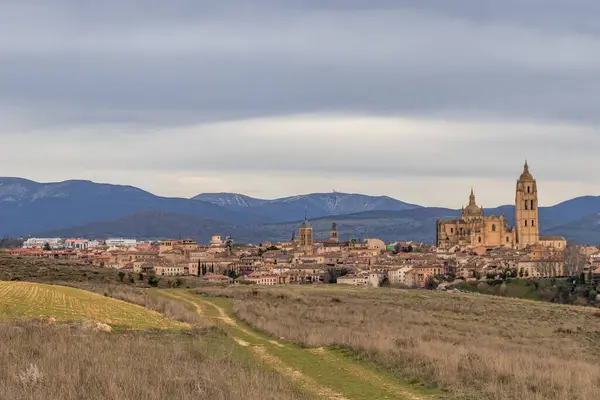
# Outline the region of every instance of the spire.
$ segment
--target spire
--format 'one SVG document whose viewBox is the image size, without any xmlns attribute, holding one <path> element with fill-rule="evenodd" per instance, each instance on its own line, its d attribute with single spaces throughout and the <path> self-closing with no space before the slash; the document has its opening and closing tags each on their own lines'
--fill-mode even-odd
<svg viewBox="0 0 600 400">
<path fill-rule="evenodd" d="M 534 179 L 529 170 L 529 168 L 527 160 L 526 159 L 523 169 L 523 171 L 519 179 L 522 180 L 526 180 L 530 181 Z"/>
<path fill-rule="evenodd" d="M 310 227 L 310 224 L 308 220 L 306 212 L 305 211 L 305 216 L 303 221 L 301 225 L 302 228 L 306 228 Z"/>
<path fill-rule="evenodd" d="M 474 191 L 473 192 L 473 187 L 471 187 L 471 192 L 469 198 L 469 205 L 476 205 Z"/>
</svg>

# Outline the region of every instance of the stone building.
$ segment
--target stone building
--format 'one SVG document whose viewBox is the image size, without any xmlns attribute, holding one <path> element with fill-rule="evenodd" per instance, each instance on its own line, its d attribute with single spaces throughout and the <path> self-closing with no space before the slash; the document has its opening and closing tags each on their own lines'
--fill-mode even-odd
<svg viewBox="0 0 600 400">
<path fill-rule="evenodd" d="M 446 248 L 457 245 L 461 246 L 470 245 L 474 246 L 497 247 L 502 246 L 512 248 L 522 249 L 535 244 L 540 244 L 544 246 L 563 250 L 567 244 L 563 237 L 539 237 L 538 194 L 536 181 L 530 172 L 526 161 L 523 171 L 516 183 L 515 200 L 515 228 L 509 227 L 507 219 L 503 216 L 484 216 L 483 207 L 476 205 L 475 196 L 472 189 L 468 206 L 463 208 L 461 218 L 448 221 L 438 220 L 436 230 L 436 243 L 438 247 Z"/>
<path fill-rule="evenodd" d="M 527 162 L 525 162 L 524 169 L 517 182 L 516 188 L 515 205 L 515 223 L 517 244 L 519 248 L 524 248 L 528 246 L 539 242 L 538 205 L 538 195 L 536 182 L 529 170 Z"/>
<path fill-rule="evenodd" d="M 310 255 L 313 251 L 313 231 L 312 227 L 308 221 L 306 217 L 305 218 L 299 229 L 298 242 L 300 251 Z"/>
<path fill-rule="evenodd" d="M 332 226 L 329 237 L 329 241 L 332 242 L 336 243 L 339 242 L 339 237 L 337 229 L 337 225 L 334 221 L 334 223 L 332 223 Z"/>
<path fill-rule="evenodd" d="M 473 189 L 469 197 L 469 204 L 461 210 L 461 218 L 448 221 L 437 220 L 436 242 L 438 247 L 450 247 L 455 245 L 464 246 L 469 245 L 498 246 L 515 247 L 515 230 L 508 225 L 507 219 L 503 216 L 484 216 L 483 207 L 477 206 Z"/>
</svg>

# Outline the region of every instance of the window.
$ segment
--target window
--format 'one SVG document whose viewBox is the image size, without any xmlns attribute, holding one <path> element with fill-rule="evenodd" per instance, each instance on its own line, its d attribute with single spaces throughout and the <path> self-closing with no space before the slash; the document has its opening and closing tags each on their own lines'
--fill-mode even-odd
<svg viewBox="0 0 600 400">
<path fill-rule="evenodd" d="M 527 189 L 527 193 L 530 193 L 530 186 L 528 186 Z"/>
<path fill-rule="evenodd" d="M 528 202 L 526 199 L 524 202 L 524 206 L 525 210 L 528 210 Z"/>
<path fill-rule="evenodd" d="M 533 210 L 534 210 L 534 200 L 530 200 L 530 209 Z"/>
<path fill-rule="evenodd" d="M 506 240 L 506 242 L 509 243 L 509 238 L 507 235 Z"/>
<path fill-rule="evenodd" d="M 525 221 L 525 227 L 527 227 L 528 226 L 527 221 L 526 219 Z"/>
<path fill-rule="evenodd" d="M 495 232 L 496 230 L 496 225 L 494 224 L 492 224 L 492 232 Z"/>
<path fill-rule="evenodd" d="M 453 228 L 451 228 L 450 231 L 450 233 L 454 233 L 453 230 Z"/>
<path fill-rule="evenodd" d="M 534 227 L 535 225 L 535 220 L 532 220 L 531 222 L 531 226 Z"/>
<path fill-rule="evenodd" d="M 478 237 L 478 242 L 481 243 L 481 237 Z"/>
</svg>

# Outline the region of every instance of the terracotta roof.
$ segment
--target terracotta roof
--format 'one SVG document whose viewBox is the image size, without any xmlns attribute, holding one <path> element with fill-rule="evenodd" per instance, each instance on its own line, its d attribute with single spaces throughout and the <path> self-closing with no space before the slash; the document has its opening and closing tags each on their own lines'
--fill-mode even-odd
<svg viewBox="0 0 600 400">
<path fill-rule="evenodd" d="M 565 238 L 560 236 L 540 236 L 539 239 L 541 241 L 559 241 L 557 240 L 564 241 L 565 239 Z"/>
</svg>

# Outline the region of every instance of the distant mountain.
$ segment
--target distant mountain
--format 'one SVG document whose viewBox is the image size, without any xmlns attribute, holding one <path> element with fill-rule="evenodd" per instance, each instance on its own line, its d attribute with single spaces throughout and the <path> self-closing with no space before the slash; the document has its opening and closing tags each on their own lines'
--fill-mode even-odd
<svg viewBox="0 0 600 400">
<path fill-rule="evenodd" d="M 416 209 L 396 211 L 368 211 L 359 213 L 324 217 L 309 221 L 312 226 L 315 240 L 327 239 L 333 222 L 337 224 L 337 230 L 341 240 L 347 240 L 353 237 L 359 239 L 366 237 L 377 237 L 385 241 L 404 240 L 422 241 L 432 243 L 435 239 L 435 222 L 439 217 L 454 218 L 461 213 L 456 210 L 437 208 L 416 208 Z M 300 221 L 289 223 L 262 225 L 257 233 L 265 236 L 263 240 L 290 239 L 292 232 L 297 232 Z"/>
<path fill-rule="evenodd" d="M 0 178 L 0 235 L 5 234 L 13 236 L 30 234 L 37 232 L 83 224 L 90 222 L 117 218 L 141 211 L 150 211 L 173 212 L 241 224 L 271 221 L 267 216 L 256 216 L 251 213 L 241 213 L 204 202 L 179 198 L 163 198 L 131 186 L 126 186 L 94 183 L 90 181 L 73 180 L 55 183 L 41 183 L 19 178 Z"/>
<path fill-rule="evenodd" d="M 270 201 L 266 200 L 254 198 L 242 194 L 232 193 L 203 193 L 192 198 L 192 200 L 199 200 L 211 203 L 225 208 L 234 210 L 245 209 L 252 207 L 259 206 Z"/>
<path fill-rule="evenodd" d="M 251 242 L 255 233 L 255 229 L 205 218 L 181 214 L 150 211 L 145 211 L 132 214 L 121 218 L 98 222 L 94 222 L 74 227 L 43 232 L 38 236 L 45 237 L 75 237 L 104 239 L 110 237 L 133 237 L 148 240 L 184 237 L 185 238 L 195 238 L 201 242 L 208 243 L 212 234 L 219 234 L 226 236 L 235 233 L 237 239 L 246 242 Z"/>
<path fill-rule="evenodd" d="M 553 227 L 545 232 L 546 235 L 557 235 L 565 237 L 568 241 L 572 241 L 581 244 L 599 245 L 600 241 L 600 213 L 594 213 L 567 223 Z"/>
<path fill-rule="evenodd" d="M 298 229 L 301 221 L 249 225 L 235 224 L 181 214 L 153 212 L 146 212 L 108 221 L 90 223 L 80 226 L 41 233 L 37 236 L 80 236 L 87 237 L 130 236 L 149 239 L 172 238 L 180 235 L 193 237 L 205 243 L 213 233 L 232 235 L 237 242 L 257 243 L 267 240 L 288 240 Z M 336 222 L 340 238 L 345 241 L 351 238 L 378 237 L 385 241 L 404 240 L 421 241 L 434 244 L 435 238 L 435 223 L 438 218 L 451 219 L 460 217 L 460 210 L 421 207 L 416 209 L 397 211 L 376 210 L 357 213 L 323 217 L 311 220 L 315 239 L 327 239 L 332 222 Z M 552 225 L 556 220 L 551 219 L 553 215 L 551 208 L 540 210 L 541 235 L 558 235 L 579 243 L 600 243 L 600 212 L 562 225 Z M 514 206 L 504 206 L 497 209 L 485 209 L 485 215 L 499 215 L 503 213 L 513 226 Z"/>
<path fill-rule="evenodd" d="M 257 215 L 267 217 L 282 222 L 294 221 L 303 218 L 305 214 L 311 219 L 328 216 L 339 215 L 376 210 L 383 210 L 396 211 L 420 208 L 421 206 L 407 203 L 385 196 L 371 196 L 360 194 L 353 194 L 333 192 L 334 193 L 317 193 L 281 198 L 273 200 L 258 199 L 234 193 L 218 193 L 200 194 L 192 199 L 213 203 L 227 209 L 236 211 L 245 210 Z"/>
<path fill-rule="evenodd" d="M 0 235 L 22 236 L 58 232 L 63 236 L 109 236 L 118 235 L 154 238 L 192 236 L 204 241 L 214 233 L 231 234 L 239 240 L 255 243 L 265 240 L 288 240 L 306 213 L 313 224 L 316 238 L 326 238 L 332 222 L 336 222 L 341 238 L 370 236 L 390 240 L 418 240 L 432 243 L 435 239 L 435 221 L 439 218 L 457 218 L 461 210 L 421 207 L 384 196 L 338 193 L 317 193 L 271 200 L 258 199 L 239 194 L 223 193 L 202 194 L 190 199 L 160 197 L 131 186 L 112 185 L 76 180 L 54 183 L 40 183 L 18 178 L 0 178 Z M 542 235 L 559 235 L 581 243 L 600 243 L 600 196 L 583 196 L 549 207 L 540 207 L 540 227 Z M 485 215 L 506 215 L 510 225 L 514 225 L 514 206 L 508 205 L 484 210 Z"/>
<path fill-rule="evenodd" d="M 435 224 L 438 219 L 454 219 L 460 217 L 461 211 L 444 208 L 433 208 L 424 207 L 409 210 L 395 211 L 371 211 L 335 216 L 323 217 L 311 221 L 315 238 L 327 238 L 332 223 L 336 222 L 339 235 L 341 239 L 371 237 L 378 237 L 385 241 L 404 240 L 420 241 L 428 243 L 435 243 Z M 558 235 L 579 243 L 600 243 L 600 206 L 598 213 L 564 224 L 560 224 L 564 219 L 554 212 L 553 207 L 540 208 L 540 221 L 541 235 Z M 261 240 L 277 238 L 289 238 L 291 234 L 299 226 L 300 220 L 292 223 L 284 223 L 263 225 L 258 233 L 266 236 Z M 514 227 L 514 206 L 502 206 L 494 209 L 484 209 L 484 215 L 506 215 L 510 225 Z"/>
</svg>

